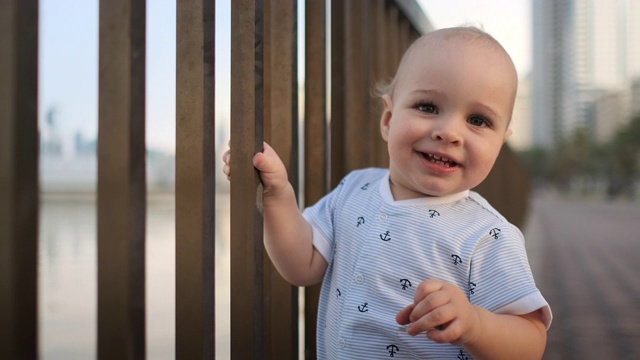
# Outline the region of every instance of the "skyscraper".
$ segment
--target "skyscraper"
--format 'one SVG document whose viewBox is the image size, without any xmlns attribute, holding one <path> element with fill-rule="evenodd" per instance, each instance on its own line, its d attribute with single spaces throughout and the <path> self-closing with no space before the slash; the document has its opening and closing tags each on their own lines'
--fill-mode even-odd
<svg viewBox="0 0 640 360">
<path fill-rule="evenodd" d="M 532 82 L 533 144 L 547 147 L 555 145 L 570 134 L 578 127 L 586 127 L 594 131 L 609 125 L 616 126 L 623 120 L 609 117 L 597 104 L 603 99 L 611 109 L 612 93 L 618 98 L 616 117 L 630 117 L 630 107 L 627 100 L 633 78 L 640 75 L 640 2 L 636 0 L 537 0 L 533 2 L 533 71 Z"/>
</svg>

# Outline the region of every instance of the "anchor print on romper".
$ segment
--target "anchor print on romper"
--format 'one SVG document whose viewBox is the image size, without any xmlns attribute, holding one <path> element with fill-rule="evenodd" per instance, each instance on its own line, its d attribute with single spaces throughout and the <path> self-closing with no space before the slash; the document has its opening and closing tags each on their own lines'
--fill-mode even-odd
<svg viewBox="0 0 640 360">
<path fill-rule="evenodd" d="M 341 292 L 339 288 L 336 288 L 337 293 L 337 297 L 340 297 L 341 296 Z"/>
<path fill-rule="evenodd" d="M 381 234 L 379 235 L 381 239 L 382 240 L 386 242 L 390 241 L 391 240 L 390 233 L 388 230 L 383 234 Z"/>
<path fill-rule="evenodd" d="M 407 288 L 412 286 L 411 282 L 407 279 L 400 279 L 400 283 L 402 287 L 402 290 L 406 290 Z"/>
<path fill-rule="evenodd" d="M 363 190 L 367 190 L 369 188 L 370 184 L 371 183 L 367 183 L 360 188 Z"/>
<path fill-rule="evenodd" d="M 430 209 L 428 212 L 429 212 L 430 218 L 433 218 L 437 216 L 440 216 L 440 213 L 438 211 Z"/>
<path fill-rule="evenodd" d="M 469 291 L 471 295 L 473 295 L 475 290 L 475 288 L 477 285 L 477 284 L 473 282 L 469 282 Z"/>
<path fill-rule="evenodd" d="M 365 218 L 363 217 L 358 217 L 357 220 L 357 227 L 359 227 L 361 225 L 365 224 Z"/>
<path fill-rule="evenodd" d="M 358 306 L 358 310 L 361 312 L 368 312 L 369 310 L 368 306 L 368 302 L 366 302 L 363 304 Z"/>
<path fill-rule="evenodd" d="M 457 357 L 460 360 L 468 360 L 469 358 L 465 356 L 463 349 L 462 351 L 461 349 Z"/>
<path fill-rule="evenodd" d="M 389 344 L 386 348 L 390 355 L 390 357 L 394 357 L 395 353 L 399 352 L 399 348 L 396 345 L 392 344 L 390 346 Z"/>
<path fill-rule="evenodd" d="M 337 185 L 340 186 L 344 185 L 344 184 L 346 181 L 346 179 L 345 179 L 341 180 L 341 182 Z"/>
<path fill-rule="evenodd" d="M 501 229 L 499 228 L 494 228 L 490 230 L 489 234 L 493 236 L 495 238 L 493 239 L 498 239 L 499 233 L 500 235 Z"/>
<path fill-rule="evenodd" d="M 454 265 L 457 265 L 462 263 L 462 260 L 460 256 L 453 254 L 450 256 L 454 259 L 453 260 Z"/>
</svg>

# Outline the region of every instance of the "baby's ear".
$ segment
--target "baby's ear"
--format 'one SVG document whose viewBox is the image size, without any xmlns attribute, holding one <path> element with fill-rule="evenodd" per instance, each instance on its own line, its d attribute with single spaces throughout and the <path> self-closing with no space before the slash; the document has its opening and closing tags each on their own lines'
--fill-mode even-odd
<svg viewBox="0 0 640 360">
<path fill-rule="evenodd" d="M 506 143 L 506 142 L 508 139 L 512 134 L 513 133 L 511 128 L 507 128 L 507 130 L 505 132 L 503 140 L 503 144 Z"/>
<path fill-rule="evenodd" d="M 381 115 L 380 124 L 380 130 L 382 137 L 385 141 L 388 141 L 389 128 L 392 115 L 392 109 L 393 107 L 392 102 L 392 98 L 388 95 L 382 96 L 383 106 L 383 110 Z"/>
</svg>

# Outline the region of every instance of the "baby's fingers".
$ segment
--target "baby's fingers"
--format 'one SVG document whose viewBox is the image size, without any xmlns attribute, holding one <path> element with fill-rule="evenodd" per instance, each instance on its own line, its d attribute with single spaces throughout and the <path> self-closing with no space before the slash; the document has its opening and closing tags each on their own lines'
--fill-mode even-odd
<svg viewBox="0 0 640 360">
<path fill-rule="evenodd" d="M 286 170 L 281 160 L 275 151 L 271 146 L 264 142 L 264 151 L 256 153 L 253 158 L 253 165 L 263 174 L 269 175 L 272 174 L 280 174 L 284 173 L 286 176 Z"/>
<path fill-rule="evenodd" d="M 230 165 L 231 155 L 231 149 L 229 149 L 225 151 L 222 157 L 223 162 L 227 165 Z"/>
<path fill-rule="evenodd" d="M 401 325 L 406 325 L 411 323 L 410 318 L 410 316 L 414 308 L 414 307 L 413 303 L 400 311 L 396 316 L 396 322 Z"/>
<path fill-rule="evenodd" d="M 230 175 L 231 169 L 230 171 L 231 153 L 231 149 L 229 149 L 223 154 L 222 159 L 224 164 L 222 169 L 228 180 L 230 180 Z"/>
<path fill-rule="evenodd" d="M 424 332 L 430 333 L 432 331 L 441 331 L 446 329 L 448 324 L 454 317 L 448 306 L 437 308 L 413 321 L 407 328 L 407 334 L 414 336 Z M 414 317 L 415 313 L 410 316 Z"/>
<path fill-rule="evenodd" d="M 439 326 L 427 331 L 427 337 L 433 341 L 440 343 L 455 343 L 463 334 L 462 330 L 458 322 L 454 321 Z"/>
</svg>

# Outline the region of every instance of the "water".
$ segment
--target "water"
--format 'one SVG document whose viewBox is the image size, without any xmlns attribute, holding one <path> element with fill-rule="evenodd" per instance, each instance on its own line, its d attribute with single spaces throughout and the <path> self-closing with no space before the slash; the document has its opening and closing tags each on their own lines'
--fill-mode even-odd
<svg viewBox="0 0 640 360">
<path fill-rule="evenodd" d="M 44 194 L 41 200 L 39 266 L 39 328 L 40 358 L 44 360 L 97 359 L 97 278 L 96 203 L 94 195 L 60 195 Z M 152 359 L 175 359 L 175 203 L 173 194 L 150 195 L 148 202 L 146 247 L 147 341 L 147 358 Z M 229 238 L 229 196 L 225 192 L 216 194 L 216 359 L 229 359 L 230 267 Z"/>
</svg>

